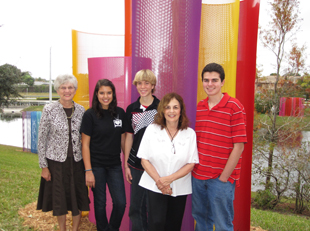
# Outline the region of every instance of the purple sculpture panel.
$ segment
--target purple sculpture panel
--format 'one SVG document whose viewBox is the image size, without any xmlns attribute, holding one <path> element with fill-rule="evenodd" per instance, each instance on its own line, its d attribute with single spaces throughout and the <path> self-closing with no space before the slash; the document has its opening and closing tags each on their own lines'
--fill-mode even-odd
<svg viewBox="0 0 310 231">
<path fill-rule="evenodd" d="M 172 92 L 176 92 L 183 97 L 186 107 L 187 114 L 191 122 L 191 126 L 194 127 L 196 110 L 197 86 L 197 76 L 200 24 L 201 0 L 180 0 L 176 1 L 170 0 L 157 1 L 149 0 L 132 0 L 132 77 L 138 71 L 142 69 L 149 69 L 153 71 L 157 78 L 157 84 L 155 94 L 160 100 L 166 93 Z M 193 230 L 194 222 L 191 213 L 191 197 L 189 195 L 183 221 L 182 230 Z M 135 101 L 139 96 L 136 91 L 132 91 L 132 101 Z"/>
</svg>

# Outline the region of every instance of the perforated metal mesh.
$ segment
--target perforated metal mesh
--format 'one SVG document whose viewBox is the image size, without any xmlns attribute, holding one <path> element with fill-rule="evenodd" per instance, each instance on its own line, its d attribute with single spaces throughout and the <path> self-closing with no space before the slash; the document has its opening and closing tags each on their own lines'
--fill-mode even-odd
<svg viewBox="0 0 310 231">
<path fill-rule="evenodd" d="M 28 135 L 28 122 L 27 113 L 28 112 L 24 111 L 22 113 L 22 123 L 23 139 L 23 151 L 28 152 L 31 150 L 29 149 L 28 148 L 28 144 L 27 146 L 28 140 L 28 136 L 32 134 L 29 133 Z"/>
<path fill-rule="evenodd" d="M 93 94 L 96 84 L 99 79 L 108 79 L 112 81 L 115 86 L 118 106 L 125 109 L 131 102 L 131 94 L 130 96 L 131 88 L 131 57 L 102 57 L 98 58 L 88 58 L 89 79 L 90 105 L 91 105 Z"/>
<path fill-rule="evenodd" d="M 281 97 L 280 100 L 279 116 L 296 116 L 294 117 L 303 116 L 304 114 L 304 98 L 294 97 L 289 98 L 283 97 Z"/>
<path fill-rule="evenodd" d="M 88 73 L 87 59 L 93 57 L 121 56 L 124 52 L 124 35 L 112 35 L 94 34 L 88 33 L 72 30 L 72 40 L 73 74 L 77 77 L 78 81 L 78 89 L 75 96 L 73 100 L 78 103 L 84 106 L 85 110 L 89 108 L 89 96 Z"/>
<path fill-rule="evenodd" d="M 183 97 L 186 107 L 186 111 L 193 127 L 195 123 L 197 88 L 197 74 L 198 60 L 199 38 L 200 22 L 201 0 L 133 0 L 132 13 L 132 72 L 133 78 L 137 71 L 148 68 L 154 72 L 157 77 L 157 84 L 155 94 L 158 98 L 162 98 L 166 93 L 173 92 L 177 92 Z M 190 208 L 186 208 L 184 216 L 182 230 L 192 230 L 194 226 Z M 133 86 L 132 95 L 132 101 L 135 101 L 139 95 Z M 190 206 L 190 200 L 187 204 Z"/>
<path fill-rule="evenodd" d="M 197 0 L 187 1 L 189 0 L 181 0 L 177 1 L 169 0 L 156 1 L 150 0 L 133 0 L 132 50 L 132 71 L 134 76 L 137 71 L 147 68 L 152 70 L 158 78 L 155 95 L 160 98 L 167 93 L 173 91 L 181 94 L 186 101 L 187 111 L 195 111 L 196 105 L 196 100 L 191 97 L 196 98 L 197 80 L 198 51 L 199 37 L 199 30 L 201 5 L 201 1 Z M 138 96 L 137 92 L 133 91 L 131 100 L 135 100 Z"/>
<path fill-rule="evenodd" d="M 31 126 L 31 112 L 29 111 L 25 111 L 27 112 L 22 112 L 22 117 L 23 135 L 23 151 L 31 152 L 31 139 L 32 135 Z"/>
<path fill-rule="evenodd" d="M 239 8 L 239 0 L 238 0 L 225 4 L 202 4 L 201 20 L 200 41 L 199 47 L 198 86 L 197 102 L 207 97 L 207 96 L 202 87 L 201 72 L 204 66 L 209 63 L 214 62 L 221 64 L 224 68 L 225 72 L 225 83 L 222 90 L 229 93 L 233 97 L 235 96 L 236 80 L 237 53 L 238 39 Z"/>
<path fill-rule="evenodd" d="M 37 147 L 38 143 L 38 130 L 41 117 L 42 112 L 40 111 L 33 111 L 30 113 L 31 117 L 31 132 L 30 130 L 31 136 L 31 152 L 34 153 L 38 153 Z"/>
<path fill-rule="evenodd" d="M 26 112 L 22 112 L 22 118 L 23 146 L 23 151 L 31 152 L 33 153 L 37 153 L 38 135 L 38 130 L 41 117 L 42 113 L 41 111 L 28 111 Z"/>
<path fill-rule="evenodd" d="M 238 46 L 238 56 L 236 80 L 236 98 L 245 106 L 247 125 L 246 127 L 247 131 L 247 143 L 244 147 L 244 150 L 242 156 L 242 168 L 240 180 L 240 187 L 236 188 L 234 204 L 235 211 L 234 222 L 234 226 L 235 230 L 250 230 L 250 218 L 251 196 L 251 181 L 252 159 L 253 122 L 254 112 L 254 91 L 256 68 L 256 56 L 258 21 L 260 0 L 241 0 L 240 3 Z"/>
<path fill-rule="evenodd" d="M 73 69 L 73 74 L 77 77 L 78 81 L 78 88 L 75 96 L 73 100 L 78 103 L 84 106 L 85 110 L 89 108 L 89 93 L 93 95 L 93 88 L 91 91 L 89 88 L 88 62 L 88 58 L 99 57 L 118 56 L 122 56 L 124 53 L 124 35 L 110 35 L 94 34 L 76 31 L 77 30 L 72 30 L 72 47 Z M 129 222 L 128 218 L 123 220 L 121 230 L 128 230 Z M 90 221 L 95 222 L 93 205 L 92 203 L 89 215 Z M 107 210 L 109 214 L 112 209 L 111 200 L 108 195 L 107 206 Z M 125 216 L 128 217 L 128 209 L 126 208 Z M 127 194 L 130 195 L 129 193 L 128 185 L 126 189 Z M 110 77 L 116 77 L 120 77 L 112 74 Z M 121 90 L 118 85 L 116 87 L 117 90 Z M 91 200 L 92 202 L 92 193 L 90 193 Z M 108 77 L 105 75 L 100 78 Z M 93 82 L 99 79 L 94 79 Z M 106 21 L 101 23 L 107 23 Z M 120 68 L 118 65 L 116 68 Z"/>
</svg>

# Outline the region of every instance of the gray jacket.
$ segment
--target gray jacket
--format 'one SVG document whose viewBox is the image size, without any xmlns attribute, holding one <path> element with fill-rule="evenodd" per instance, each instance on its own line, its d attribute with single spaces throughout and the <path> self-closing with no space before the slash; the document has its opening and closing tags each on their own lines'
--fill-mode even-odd
<svg viewBox="0 0 310 231">
<path fill-rule="evenodd" d="M 67 117 L 62 105 L 59 101 L 46 105 L 43 110 L 40 122 L 38 136 L 38 146 L 39 164 L 40 168 L 48 167 L 47 159 L 53 160 L 55 161 L 62 162 L 66 161 L 69 142 L 69 130 Z M 79 131 L 83 115 L 85 110 L 84 107 L 74 102 L 75 109 L 71 121 L 73 155 L 76 162 L 82 160 L 81 147 L 81 136 Z"/>
</svg>

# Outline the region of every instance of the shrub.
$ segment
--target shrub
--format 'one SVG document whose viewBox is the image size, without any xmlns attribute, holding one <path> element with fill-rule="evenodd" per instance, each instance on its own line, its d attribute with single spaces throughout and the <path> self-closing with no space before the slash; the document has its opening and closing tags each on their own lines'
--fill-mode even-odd
<svg viewBox="0 0 310 231">
<path fill-rule="evenodd" d="M 264 190 L 259 190 L 258 189 L 257 194 L 254 200 L 255 204 L 258 208 L 267 209 L 273 209 L 275 205 L 274 202 L 275 201 L 277 200 L 276 196 L 268 189 Z"/>
<path fill-rule="evenodd" d="M 49 97 L 37 97 L 36 100 L 49 100 Z M 57 100 L 61 97 L 52 97 L 52 100 Z"/>
<path fill-rule="evenodd" d="M 270 112 L 271 110 L 272 104 L 271 100 L 267 99 L 265 99 L 264 95 L 259 93 L 255 95 L 255 100 L 254 102 L 256 111 L 259 113 L 265 114 L 266 112 Z"/>
</svg>

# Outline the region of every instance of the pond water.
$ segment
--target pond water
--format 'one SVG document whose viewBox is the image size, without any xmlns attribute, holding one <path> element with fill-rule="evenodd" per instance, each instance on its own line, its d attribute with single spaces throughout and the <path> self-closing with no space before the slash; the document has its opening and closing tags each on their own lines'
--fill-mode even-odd
<svg viewBox="0 0 310 231">
<path fill-rule="evenodd" d="M 22 118 L 17 117 L 13 117 L 11 118 L 1 118 L 0 121 L 0 144 L 14 146 L 19 147 L 23 147 L 23 141 L 22 122 Z"/>
<path fill-rule="evenodd" d="M 252 182 L 251 189 L 252 191 L 263 190 L 265 187 L 261 184 L 258 183 L 266 180 L 264 179 L 266 178 L 262 178 L 262 177 L 260 174 L 252 172 Z M 310 135 L 310 131 L 303 131 L 302 134 L 302 142 L 309 142 L 308 144 L 310 144 Z M 292 171 L 291 174 L 292 177 L 298 176 L 297 175 L 296 171 Z M 266 167 L 268 166 L 267 161 L 261 166 Z M 310 147 L 308 145 L 307 149 L 309 153 L 310 150 Z M 292 193 L 292 191 L 288 190 L 288 193 Z M 279 153 L 278 152 L 275 148 L 275 153 Z M 254 164 L 252 166 L 254 169 Z M 255 161 L 254 158 L 253 161 Z"/>
</svg>

